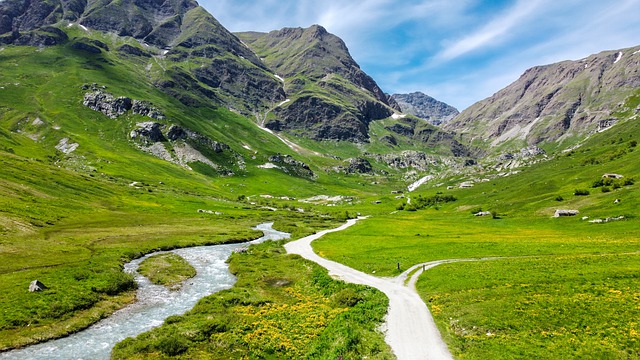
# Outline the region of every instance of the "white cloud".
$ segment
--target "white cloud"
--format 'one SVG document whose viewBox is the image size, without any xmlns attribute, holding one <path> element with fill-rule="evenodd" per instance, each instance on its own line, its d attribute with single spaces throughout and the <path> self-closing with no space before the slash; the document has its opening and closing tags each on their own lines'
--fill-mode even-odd
<svg viewBox="0 0 640 360">
<path fill-rule="evenodd" d="M 514 6 L 505 13 L 499 15 L 491 21 L 472 33 L 447 45 L 446 48 L 435 57 L 437 61 L 447 61 L 458 57 L 470 52 L 489 45 L 494 46 L 505 38 L 508 37 L 514 27 L 521 26 L 526 22 L 522 20 L 531 15 L 544 4 L 545 0 L 519 0 Z"/>
</svg>

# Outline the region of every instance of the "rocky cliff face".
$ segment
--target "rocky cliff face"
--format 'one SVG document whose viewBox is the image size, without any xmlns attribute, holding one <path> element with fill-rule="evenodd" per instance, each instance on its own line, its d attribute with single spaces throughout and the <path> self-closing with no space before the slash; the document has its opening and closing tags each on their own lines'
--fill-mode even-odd
<svg viewBox="0 0 640 360">
<path fill-rule="evenodd" d="M 307 29 L 297 28 L 288 28 L 268 33 L 241 33 L 237 35 L 260 56 L 268 67 L 283 81 L 285 90 L 290 101 L 274 108 L 275 119 L 269 121 L 264 125 L 275 130 L 286 130 L 320 140 L 333 139 L 360 142 L 369 141 L 368 124 L 373 120 L 389 117 L 397 106 L 378 86 L 372 78 L 363 72 L 351 56 L 343 41 L 320 26 L 315 25 Z"/>
<path fill-rule="evenodd" d="M 607 51 L 576 61 L 566 61 L 550 65 L 534 67 L 526 71 L 518 80 L 489 98 L 474 104 L 453 120 L 445 125 L 445 129 L 454 130 L 466 134 L 469 139 L 483 140 L 492 146 L 503 146 L 519 148 L 546 142 L 569 140 L 573 137 L 581 138 L 602 128 L 602 124 L 615 123 L 615 112 L 625 111 L 625 99 L 633 94 L 640 85 L 640 47 L 615 51 Z"/>
<path fill-rule="evenodd" d="M 459 114 L 459 112 L 456 108 L 435 99 L 421 92 L 415 92 L 407 94 L 396 94 L 392 95 L 393 100 L 395 100 L 403 113 L 410 114 L 425 120 L 434 125 L 440 125 L 449 121 Z"/>
</svg>

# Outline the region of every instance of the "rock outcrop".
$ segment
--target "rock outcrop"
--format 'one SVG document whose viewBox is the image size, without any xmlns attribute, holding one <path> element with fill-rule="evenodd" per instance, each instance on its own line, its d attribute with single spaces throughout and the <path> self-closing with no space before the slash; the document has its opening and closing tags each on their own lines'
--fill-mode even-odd
<svg viewBox="0 0 640 360">
<path fill-rule="evenodd" d="M 374 172 L 371 163 L 367 160 L 363 158 L 352 158 L 347 160 L 349 164 L 346 169 L 346 172 L 350 174 L 368 174 Z"/>
<path fill-rule="evenodd" d="M 235 173 L 230 167 L 236 167 L 241 170 L 244 166 L 244 159 L 226 144 L 215 141 L 203 135 L 177 125 L 170 125 L 167 130 L 167 125 L 155 122 L 142 122 L 136 124 L 136 128 L 130 132 L 130 138 L 135 141 L 142 150 L 162 159 L 182 166 L 188 169 L 193 168 L 188 164 L 198 162 L 207 165 L 223 176 L 230 176 Z"/>
<path fill-rule="evenodd" d="M 115 119 L 130 110 L 135 114 L 146 116 L 158 120 L 163 120 L 165 117 L 163 113 L 147 101 L 133 100 L 127 97 L 115 97 L 110 93 L 104 91 L 94 84 L 90 87 L 93 91 L 85 94 L 83 104 L 93 110 L 101 112 L 110 118 Z M 82 87 L 87 90 L 90 85 L 86 85 Z"/>
<path fill-rule="evenodd" d="M 133 103 L 131 99 L 127 97 L 114 97 L 112 94 L 98 90 L 98 91 L 85 94 L 83 104 L 93 110 L 98 111 L 113 119 L 124 114 L 132 108 Z"/>
<path fill-rule="evenodd" d="M 315 179 L 317 177 L 315 173 L 311 170 L 309 166 L 303 162 L 296 160 L 292 156 L 288 155 L 277 154 L 269 157 L 269 162 L 276 165 L 286 173 L 297 176 L 311 179 Z"/>
</svg>

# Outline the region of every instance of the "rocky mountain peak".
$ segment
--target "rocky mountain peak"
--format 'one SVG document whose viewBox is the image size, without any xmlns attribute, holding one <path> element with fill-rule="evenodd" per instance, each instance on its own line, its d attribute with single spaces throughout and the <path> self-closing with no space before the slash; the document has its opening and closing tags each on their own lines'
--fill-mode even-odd
<svg viewBox="0 0 640 360">
<path fill-rule="evenodd" d="M 624 108 L 627 98 L 633 94 L 640 85 L 640 47 L 601 52 L 576 61 L 564 61 L 553 64 L 533 67 L 527 70 L 514 82 L 492 96 L 473 105 L 445 126 L 447 129 L 464 133 L 471 139 L 483 139 L 491 146 L 504 146 L 516 148 L 547 142 L 560 142 L 573 137 L 584 137 L 600 130 L 602 122 L 609 123 L 615 122 L 615 113 L 629 110 Z"/>
<path fill-rule="evenodd" d="M 407 94 L 395 94 L 391 96 L 398 104 L 404 113 L 413 115 L 423 119 L 434 125 L 440 125 L 449 121 L 459 114 L 459 112 L 456 108 L 445 103 L 437 100 L 421 92 L 415 92 Z"/>
</svg>

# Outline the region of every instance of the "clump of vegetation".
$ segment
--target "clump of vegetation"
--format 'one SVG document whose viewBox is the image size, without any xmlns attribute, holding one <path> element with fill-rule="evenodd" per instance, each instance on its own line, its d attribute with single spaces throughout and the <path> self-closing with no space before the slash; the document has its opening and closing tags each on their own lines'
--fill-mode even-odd
<svg viewBox="0 0 640 360">
<path fill-rule="evenodd" d="M 152 283 L 167 286 L 172 288 L 177 286 L 185 280 L 196 276 L 196 270 L 185 259 L 174 253 L 164 253 L 162 254 L 154 255 L 142 261 L 138 269 L 138 272 L 149 279 Z"/>
<path fill-rule="evenodd" d="M 584 189 L 575 189 L 574 191 L 574 195 L 577 196 L 586 196 L 590 194 L 590 192 L 588 190 Z"/>
<path fill-rule="evenodd" d="M 592 184 L 592 188 L 602 188 L 602 192 L 608 192 L 612 189 L 618 189 L 624 186 L 629 186 L 634 185 L 635 182 L 633 178 L 618 179 L 614 178 L 604 177 L 597 180 Z"/>
<path fill-rule="evenodd" d="M 438 206 L 446 203 L 453 202 L 458 199 L 452 195 L 447 195 L 437 194 L 430 197 L 424 197 L 420 195 L 412 199 L 411 204 L 402 204 L 397 207 L 397 210 L 415 211 L 429 207 L 433 207 L 438 208 Z"/>
<path fill-rule="evenodd" d="M 560 202 L 564 201 L 564 198 L 560 195 L 559 195 L 555 197 L 555 201 Z"/>
</svg>

